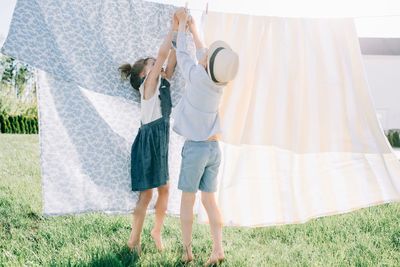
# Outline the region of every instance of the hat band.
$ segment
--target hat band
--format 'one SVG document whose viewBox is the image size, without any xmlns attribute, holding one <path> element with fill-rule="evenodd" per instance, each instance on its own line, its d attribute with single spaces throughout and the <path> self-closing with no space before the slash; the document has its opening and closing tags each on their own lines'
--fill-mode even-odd
<svg viewBox="0 0 400 267">
<path fill-rule="evenodd" d="M 220 47 L 216 49 L 213 53 L 210 59 L 210 65 L 209 63 L 211 77 L 213 81 L 213 82 L 218 83 L 219 81 L 215 78 L 214 73 L 214 63 L 216 56 L 220 51 L 224 49 L 224 47 Z"/>
</svg>

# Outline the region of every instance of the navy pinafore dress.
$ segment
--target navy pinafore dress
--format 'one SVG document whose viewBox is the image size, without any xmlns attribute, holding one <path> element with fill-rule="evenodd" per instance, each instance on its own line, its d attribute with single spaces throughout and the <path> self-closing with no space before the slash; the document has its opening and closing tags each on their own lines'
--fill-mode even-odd
<svg viewBox="0 0 400 267">
<path fill-rule="evenodd" d="M 159 90 L 159 96 L 161 103 L 161 109 L 162 117 L 156 120 L 146 124 L 142 124 L 132 146 L 131 155 L 131 179 L 132 191 L 142 191 L 164 185 L 168 182 L 169 178 L 168 163 L 168 150 L 169 140 L 170 118 L 172 104 L 170 92 L 170 84 L 166 79 L 162 78 Z"/>
</svg>

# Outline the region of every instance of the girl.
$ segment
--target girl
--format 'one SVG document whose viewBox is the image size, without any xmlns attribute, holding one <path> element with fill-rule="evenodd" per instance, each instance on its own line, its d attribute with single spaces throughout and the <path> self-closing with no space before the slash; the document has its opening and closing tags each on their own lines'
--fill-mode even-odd
<svg viewBox="0 0 400 267">
<path fill-rule="evenodd" d="M 173 40 L 173 36 L 178 27 L 178 22 L 174 15 L 171 29 L 160 46 L 157 58 L 150 57 L 136 61 L 133 65 L 125 64 L 120 67 L 121 75 L 124 79 L 130 77 L 130 83 L 134 89 L 139 90 L 141 97 L 141 126 L 132 146 L 131 163 L 131 169 L 132 191 L 140 191 L 139 199 L 133 213 L 133 218 L 132 229 L 128 243 L 129 249 L 134 250 L 139 254 L 141 253 L 141 234 L 146 213 L 147 208 L 152 197 L 152 189 L 157 187 L 158 193 L 158 197 L 155 208 L 155 222 L 154 227 L 151 232 L 152 237 L 158 250 L 163 250 L 161 231 L 167 207 L 169 191 L 168 178 L 169 180 L 168 167 L 169 120 L 172 106 L 170 92 L 170 84 L 168 80 L 172 77 L 176 63 L 176 57 L 175 50 L 171 49 L 171 44 Z M 163 71 L 163 65 L 168 57 L 167 68 Z"/>
</svg>

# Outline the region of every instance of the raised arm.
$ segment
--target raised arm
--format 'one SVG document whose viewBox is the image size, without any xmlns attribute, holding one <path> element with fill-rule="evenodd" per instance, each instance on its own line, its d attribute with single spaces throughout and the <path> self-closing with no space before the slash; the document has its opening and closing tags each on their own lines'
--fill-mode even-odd
<svg viewBox="0 0 400 267">
<path fill-rule="evenodd" d="M 171 48 L 170 51 L 168 58 L 167 66 L 165 72 L 165 76 L 167 79 L 171 79 L 173 74 L 174 73 L 177 61 L 176 57 L 176 53 L 175 49 Z M 179 26 L 179 22 L 176 16 L 174 14 L 173 19 L 172 29 L 175 33 L 177 31 Z"/>
<path fill-rule="evenodd" d="M 169 81 L 171 79 L 175 70 L 176 64 L 177 62 L 176 53 L 175 49 L 171 49 L 168 59 L 168 60 L 165 72 L 165 79 L 166 77 Z"/>
<path fill-rule="evenodd" d="M 197 50 L 206 48 L 205 47 L 204 44 L 201 39 L 198 33 L 198 32 L 194 18 L 191 16 L 190 15 L 188 23 L 189 25 L 189 29 L 193 36 L 193 39 Z"/>
<path fill-rule="evenodd" d="M 155 63 L 153 67 L 147 76 L 144 86 L 145 90 L 145 98 L 149 98 L 154 95 L 160 74 L 161 74 L 163 65 L 168 56 L 169 52 L 171 48 L 171 44 L 173 36 L 173 23 L 172 26 L 160 47 L 158 53 Z"/>
<path fill-rule="evenodd" d="M 191 56 L 187 46 L 186 39 L 186 27 L 188 18 L 188 14 L 184 8 L 177 9 L 176 15 L 179 21 L 179 26 L 177 40 L 177 47 L 176 54 L 178 65 L 186 81 L 191 81 L 191 73 L 197 64 Z"/>
<path fill-rule="evenodd" d="M 206 53 L 206 48 L 198 32 L 194 18 L 191 15 L 189 18 L 188 25 L 189 23 L 189 28 L 193 36 L 193 38 L 196 48 L 196 57 L 199 62 L 202 59 Z"/>
</svg>

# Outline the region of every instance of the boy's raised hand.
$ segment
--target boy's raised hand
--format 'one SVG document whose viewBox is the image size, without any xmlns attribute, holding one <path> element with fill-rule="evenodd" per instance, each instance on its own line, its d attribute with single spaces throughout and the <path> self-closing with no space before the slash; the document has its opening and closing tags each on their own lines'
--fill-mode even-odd
<svg viewBox="0 0 400 267">
<path fill-rule="evenodd" d="M 172 21 L 172 25 L 171 23 L 172 29 L 173 31 L 177 31 L 179 26 L 179 21 L 176 15 L 176 13 L 174 13 L 173 16 Z"/>
<path fill-rule="evenodd" d="M 194 33 L 197 30 L 195 21 L 193 17 L 191 16 L 189 16 L 188 19 L 188 25 L 190 32 Z"/>
</svg>

